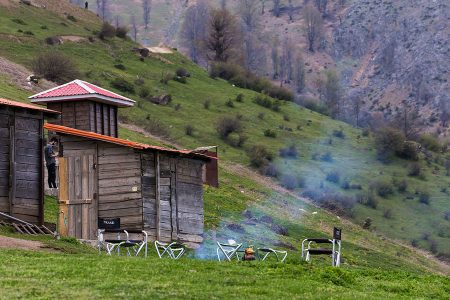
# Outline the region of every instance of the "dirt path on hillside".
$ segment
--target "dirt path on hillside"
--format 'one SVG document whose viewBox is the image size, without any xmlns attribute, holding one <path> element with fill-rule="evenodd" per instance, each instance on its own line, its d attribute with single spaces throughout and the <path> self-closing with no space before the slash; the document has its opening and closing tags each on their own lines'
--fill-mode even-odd
<svg viewBox="0 0 450 300">
<path fill-rule="evenodd" d="M 3 236 L 0 236 L 0 248 L 7 249 L 33 250 L 35 251 L 38 250 L 42 250 L 49 251 L 49 248 L 48 248 L 42 243 L 38 241 L 34 241 L 26 240 L 15 238 Z"/>
<path fill-rule="evenodd" d="M 148 47 L 147 49 L 152 53 L 169 54 L 173 53 L 173 52 L 170 48 L 164 47 Z"/>
</svg>

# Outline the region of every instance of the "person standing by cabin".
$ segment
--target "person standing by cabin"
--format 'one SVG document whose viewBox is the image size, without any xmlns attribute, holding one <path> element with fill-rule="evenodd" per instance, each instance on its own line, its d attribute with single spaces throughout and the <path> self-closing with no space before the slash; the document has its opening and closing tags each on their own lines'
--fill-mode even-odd
<svg viewBox="0 0 450 300">
<path fill-rule="evenodd" d="M 57 157 L 58 153 L 54 151 L 55 148 L 58 142 L 57 138 L 56 137 L 52 137 L 49 143 L 44 147 L 45 160 L 48 172 L 48 184 L 50 189 L 55 188 L 57 188 L 56 181 L 56 158 L 54 157 Z"/>
</svg>

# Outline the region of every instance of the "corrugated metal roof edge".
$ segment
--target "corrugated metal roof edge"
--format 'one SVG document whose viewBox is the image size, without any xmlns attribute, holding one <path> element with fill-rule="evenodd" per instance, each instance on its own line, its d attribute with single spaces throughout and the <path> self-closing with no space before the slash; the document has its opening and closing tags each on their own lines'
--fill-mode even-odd
<svg viewBox="0 0 450 300">
<path fill-rule="evenodd" d="M 23 108 L 40 111 L 51 114 L 61 114 L 60 112 L 44 108 L 36 105 L 20 102 L 15 101 L 7 99 L 1 98 L 0 99 L 0 105 L 14 106 L 15 107 Z"/>
<path fill-rule="evenodd" d="M 174 153 L 185 156 L 190 156 L 195 158 L 199 158 L 205 160 L 217 159 L 217 158 L 197 153 L 190 150 L 178 150 L 172 149 L 151 145 L 140 143 L 122 139 L 104 135 L 92 132 L 76 129 L 64 126 L 46 123 L 43 127 L 47 130 L 65 134 L 78 136 L 115 144 L 132 148 L 142 150 L 155 150 L 163 152 Z"/>
</svg>

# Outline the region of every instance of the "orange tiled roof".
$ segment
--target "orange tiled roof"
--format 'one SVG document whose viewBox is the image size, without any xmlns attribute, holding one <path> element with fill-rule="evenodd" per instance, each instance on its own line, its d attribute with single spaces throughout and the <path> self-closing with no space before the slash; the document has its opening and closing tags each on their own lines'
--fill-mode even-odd
<svg viewBox="0 0 450 300">
<path fill-rule="evenodd" d="M 61 113 L 53 110 L 50 110 L 42 107 L 26 103 L 19 102 L 6 99 L 0 98 L 0 105 L 4 105 L 16 107 L 29 109 L 33 110 L 42 111 L 48 113 L 55 114 L 59 114 Z"/>
<path fill-rule="evenodd" d="M 59 133 L 78 136 L 115 144 L 132 148 L 137 149 L 143 150 L 147 149 L 173 153 L 183 155 L 191 156 L 203 159 L 213 159 L 206 155 L 200 154 L 190 150 L 178 150 L 135 142 L 127 140 L 104 135 L 92 132 L 81 130 L 63 126 L 46 123 L 44 126 L 45 129 Z"/>
</svg>

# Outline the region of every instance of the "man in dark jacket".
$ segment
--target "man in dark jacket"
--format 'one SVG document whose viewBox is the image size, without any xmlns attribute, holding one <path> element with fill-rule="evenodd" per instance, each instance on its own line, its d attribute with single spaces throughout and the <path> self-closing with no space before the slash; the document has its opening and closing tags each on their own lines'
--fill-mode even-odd
<svg viewBox="0 0 450 300">
<path fill-rule="evenodd" d="M 56 181 L 56 161 L 55 157 L 57 157 L 57 152 L 55 152 L 55 148 L 58 142 L 57 138 L 56 137 L 52 137 L 49 143 L 44 147 L 45 160 L 48 172 L 48 182 L 49 188 L 57 188 Z"/>
</svg>

